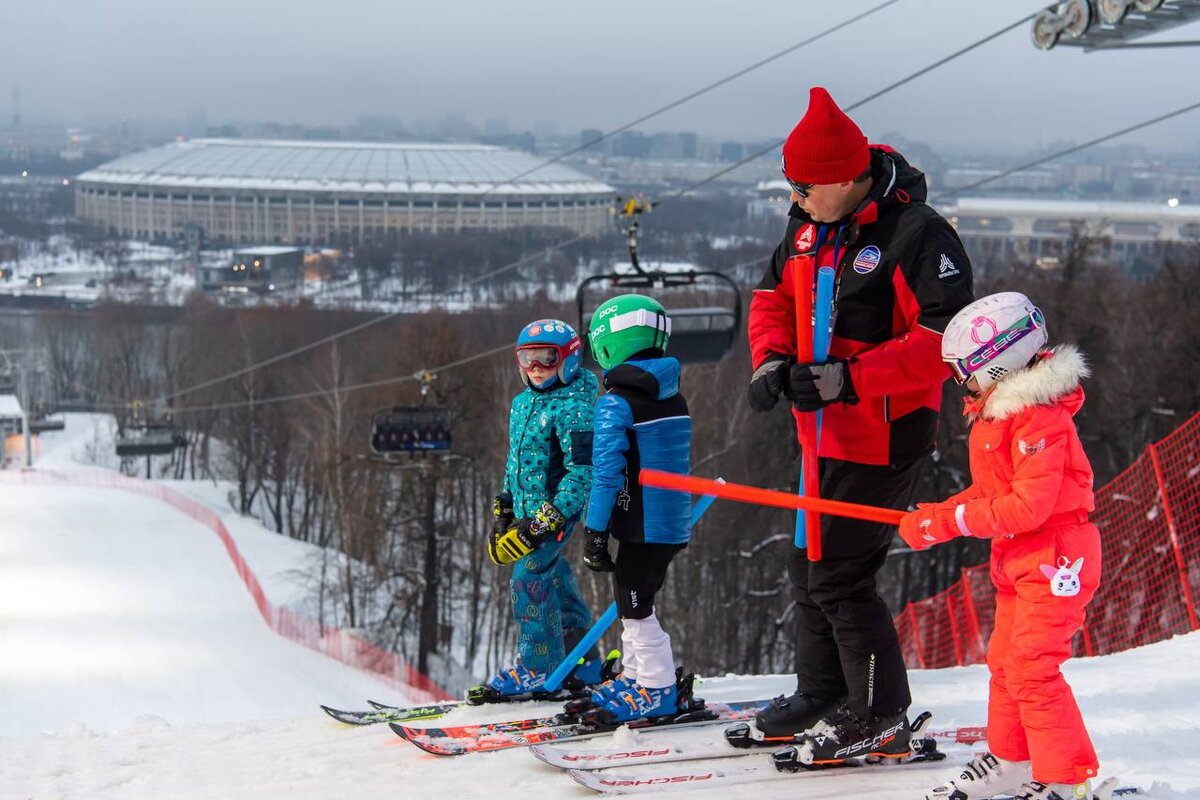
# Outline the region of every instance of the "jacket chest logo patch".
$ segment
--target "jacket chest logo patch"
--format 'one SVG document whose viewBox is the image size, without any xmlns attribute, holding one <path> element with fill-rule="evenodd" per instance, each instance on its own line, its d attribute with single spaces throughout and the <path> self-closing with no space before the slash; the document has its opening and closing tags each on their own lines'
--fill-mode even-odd
<svg viewBox="0 0 1200 800">
<path fill-rule="evenodd" d="M 1059 556 L 1056 567 L 1042 564 L 1039 569 L 1050 581 L 1051 595 L 1058 597 L 1072 597 L 1078 595 L 1081 589 L 1079 575 L 1084 563 L 1084 558 L 1079 558 L 1072 564 L 1067 556 Z"/>
<path fill-rule="evenodd" d="M 873 244 L 862 249 L 855 258 L 852 265 L 855 272 L 862 274 L 868 274 L 875 270 L 881 260 L 881 250 Z"/>
<path fill-rule="evenodd" d="M 1035 455 L 1046 447 L 1046 440 L 1043 438 L 1035 443 L 1029 443 L 1022 439 L 1018 441 L 1018 449 L 1021 454 L 1028 456 Z"/>
<path fill-rule="evenodd" d="M 806 224 L 799 229 L 796 234 L 794 240 L 795 250 L 800 253 L 806 253 L 812 249 L 815 239 L 815 226 L 811 224 Z"/>
</svg>

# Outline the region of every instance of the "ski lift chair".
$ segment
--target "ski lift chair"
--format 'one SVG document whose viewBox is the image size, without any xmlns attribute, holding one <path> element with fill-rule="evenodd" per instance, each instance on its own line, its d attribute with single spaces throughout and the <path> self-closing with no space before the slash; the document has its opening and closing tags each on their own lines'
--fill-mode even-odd
<svg viewBox="0 0 1200 800">
<path fill-rule="evenodd" d="M 718 288 L 728 299 L 728 305 L 666 308 L 671 321 L 671 332 L 667 353 L 683 363 L 709 363 L 719 361 L 731 348 L 738 336 L 742 320 L 742 300 L 737 284 L 728 276 L 721 272 L 691 270 L 683 272 L 647 271 L 637 265 L 634 273 L 614 273 L 592 276 L 584 280 L 577 289 L 576 300 L 581 335 L 587 341 L 586 332 L 596 307 L 586 307 L 588 289 L 595 284 L 605 284 L 610 294 L 624 291 L 645 293 L 652 296 L 665 290 Z M 589 348 L 584 348 L 590 364 L 594 364 Z"/>
<path fill-rule="evenodd" d="M 118 435 L 115 442 L 117 456 L 122 458 L 171 454 L 176 449 L 186 445 L 186 439 L 176 427 L 168 423 L 159 423 L 137 426 L 130 426 Z"/>
<path fill-rule="evenodd" d="M 409 452 L 444 451 L 452 448 L 452 434 L 449 409 L 437 406 L 400 406 L 375 412 L 371 418 L 370 445 L 373 452 L 380 455 Z"/>
<path fill-rule="evenodd" d="M 741 327 L 742 303 L 738 285 L 722 272 L 690 270 L 679 271 L 647 270 L 642 266 L 639 256 L 640 222 L 658 203 L 639 195 L 628 199 L 616 198 L 615 215 L 625 222 L 622 231 L 626 236 L 631 272 L 615 272 L 588 277 L 577 287 L 576 300 L 581 336 L 586 343 L 586 335 L 595 307 L 585 311 L 586 292 L 592 284 L 608 282 L 611 291 L 634 291 L 650 295 L 688 289 L 699 291 L 715 288 L 727 296 L 727 306 L 671 307 L 663 302 L 672 323 L 667 353 L 683 363 L 718 362 L 731 348 Z M 596 366 L 588 345 L 583 351 L 590 366 Z"/>
<path fill-rule="evenodd" d="M 36 434 L 49 431 L 59 431 L 65 429 L 65 420 L 60 417 L 52 417 L 48 415 L 38 415 L 30 418 L 30 432 Z"/>
</svg>

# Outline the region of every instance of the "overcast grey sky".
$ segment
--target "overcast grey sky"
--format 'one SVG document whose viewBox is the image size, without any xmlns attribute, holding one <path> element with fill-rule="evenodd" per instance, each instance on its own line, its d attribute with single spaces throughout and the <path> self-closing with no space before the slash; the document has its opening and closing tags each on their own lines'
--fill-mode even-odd
<svg viewBox="0 0 1200 800">
<path fill-rule="evenodd" d="M 876 0 L 817 2 L 810 0 L 651 0 L 605 3 L 558 0 L 211 0 L 184 3 L 167 0 L 0 1 L 0 109 L 8 109 L 13 86 L 19 86 L 25 120 L 72 121 L 91 115 L 137 118 L 179 117 L 201 108 L 211 124 L 229 119 L 344 124 L 363 114 L 395 115 L 405 122 L 459 111 L 475 124 L 506 116 L 519 131 L 547 119 L 565 133 L 586 127 L 609 129 L 875 4 Z M 1009 149 L 1062 139 L 1082 140 L 1199 100 L 1200 48 L 1092 53 L 1061 47 L 1045 54 L 1032 46 L 1027 26 L 859 110 L 854 116 L 871 138 L 893 130 L 924 141 Z M 692 130 L 715 137 L 783 137 L 803 112 L 809 85 L 823 84 L 844 105 L 1040 7 L 1026 0 L 904 0 L 874 16 L 642 126 L 648 130 Z M 1152 147 L 1195 152 L 1200 146 L 1200 111 L 1135 136 Z M 1200 24 L 1169 32 L 1165 38 L 1200 39 Z"/>
</svg>

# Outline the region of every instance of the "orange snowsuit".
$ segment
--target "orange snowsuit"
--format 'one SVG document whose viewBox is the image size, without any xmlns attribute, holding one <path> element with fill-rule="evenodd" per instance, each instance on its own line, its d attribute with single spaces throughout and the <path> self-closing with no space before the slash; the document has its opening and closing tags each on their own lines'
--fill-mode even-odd
<svg viewBox="0 0 1200 800">
<path fill-rule="evenodd" d="M 1094 506 L 1093 475 L 1072 419 L 1084 401 L 1080 380 L 1088 374 L 1083 358 L 1073 347 L 1063 346 L 1041 355 L 1036 363 L 1005 378 L 981 398 L 967 401 L 966 413 L 972 420 L 969 442 L 971 486 L 941 503 L 926 505 L 904 516 L 899 533 L 916 550 L 962 535 L 992 539 L 990 572 L 997 591 L 995 625 L 989 644 L 987 661 L 991 674 L 988 719 L 988 743 L 993 754 L 1010 761 L 1032 761 L 1033 778 L 1044 783 L 1078 784 L 1097 775 L 1098 761 L 1075 699 L 1059 668 L 1070 655 L 1072 637 L 1082 627 L 1086 606 L 1098 586 L 1101 569 L 1100 534 L 1087 518 Z"/>
</svg>

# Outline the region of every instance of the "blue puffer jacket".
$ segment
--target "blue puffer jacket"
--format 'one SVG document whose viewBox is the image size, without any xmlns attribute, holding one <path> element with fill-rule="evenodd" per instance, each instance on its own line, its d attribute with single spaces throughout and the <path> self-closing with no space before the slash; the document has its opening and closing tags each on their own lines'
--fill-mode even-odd
<svg viewBox="0 0 1200 800">
<path fill-rule="evenodd" d="M 573 381 L 565 386 L 559 383 L 548 389 L 540 391 L 528 387 L 513 399 L 509 419 L 509 447 L 503 488 L 513 496 L 514 513 L 518 517 L 531 517 L 542 502 L 548 500 L 568 519 L 577 520 L 581 515 L 591 484 L 591 460 L 594 405 L 599 383 L 591 372 L 581 369 Z"/>
<path fill-rule="evenodd" d="M 692 425 L 685 398 L 679 392 L 680 365 L 676 359 L 669 357 L 627 361 L 604 374 L 607 391 L 596 402 L 592 484 L 586 526 L 596 530 L 608 530 L 618 540 L 681 545 L 689 541 L 691 504 L 687 494 L 640 486 L 637 476 L 642 466 L 686 475 L 690 469 L 690 445 Z"/>
</svg>

